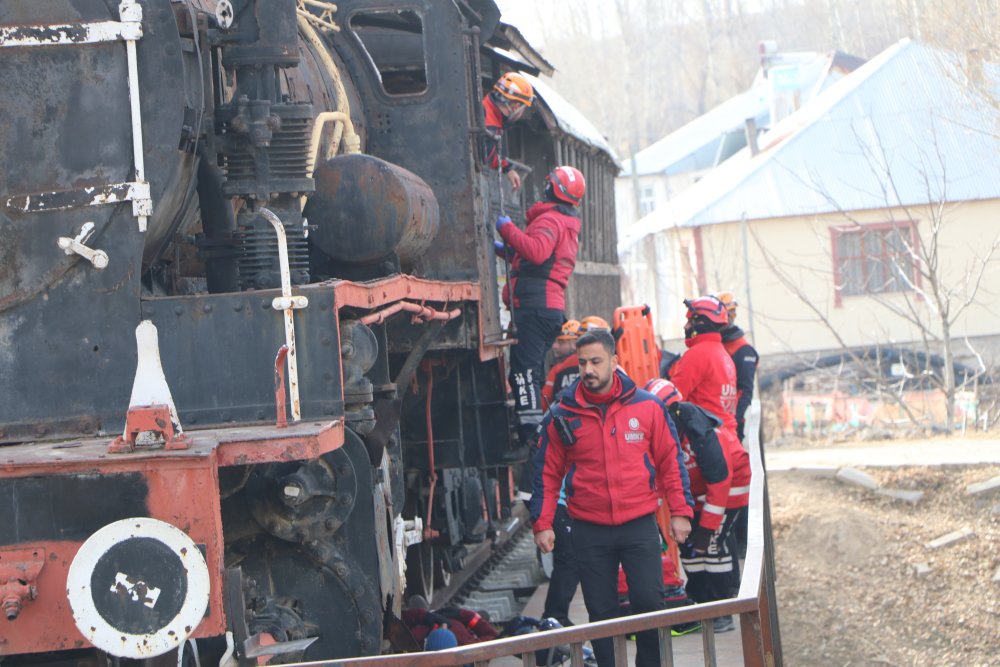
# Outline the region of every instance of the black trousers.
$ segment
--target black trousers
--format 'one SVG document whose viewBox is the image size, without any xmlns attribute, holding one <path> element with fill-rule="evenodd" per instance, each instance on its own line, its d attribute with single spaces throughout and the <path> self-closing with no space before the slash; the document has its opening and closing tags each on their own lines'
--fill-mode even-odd
<svg viewBox="0 0 1000 667">
<path fill-rule="evenodd" d="M 517 344 L 510 350 L 510 384 L 514 393 L 518 435 L 522 445 L 532 445 L 535 441 L 544 410 L 541 400 L 541 388 L 545 380 L 544 359 L 560 330 L 564 320 L 563 312 L 555 309 L 535 308 L 518 308 L 513 312 L 517 331 Z"/>
<path fill-rule="evenodd" d="M 738 558 L 732 551 L 733 543 L 731 532 L 740 514 L 746 512 L 746 508 L 727 509 L 722 523 L 712 536 L 707 551 L 702 554 L 697 554 L 687 545 L 680 545 L 681 562 L 688 577 L 686 589 L 689 598 L 699 603 L 726 599 L 735 596 L 739 591 L 740 577 Z M 699 517 L 696 513 L 695 524 Z"/>
<path fill-rule="evenodd" d="M 572 541 L 572 520 L 568 517 L 565 505 L 559 504 L 556 509 L 553 525 L 555 536 L 555 544 L 553 554 L 553 568 L 545 601 L 543 617 L 556 619 L 565 626 L 568 619 L 569 606 L 576 592 L 580 579 Z"/>
<path fill-rule="evenodd" d="M 619 563 L 626 574 L 631 611 L 636 614 L 664 609 L 664 591 L 661 558 L 661 541 L 654 515 L 650 514 L 617 526 L 605 526 L 578 520 L 572 520 L 572 539 L 584 598 L 591 622 L 618 617 L 620 613 L 617 589 Z M 637 634 L 636 667 L 659 667 L 660 661 L 657 631 L 653 630 Z M 615 657 L 612 638 L 604 638 L 592 642 L 599 667 L 614 667 Z"/>
</svg>

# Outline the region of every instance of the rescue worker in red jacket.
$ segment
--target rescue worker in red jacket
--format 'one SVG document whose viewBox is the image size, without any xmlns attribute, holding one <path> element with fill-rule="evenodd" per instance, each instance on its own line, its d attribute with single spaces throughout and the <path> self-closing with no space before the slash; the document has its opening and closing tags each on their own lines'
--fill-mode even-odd
<svg viewBox="0 0 1000 667">
<path fill-rule="evenodd" d="M 494 170 L 501 169 L 509 180 L 512 190 L 516 192 L 520 187 L 521 177 L 511 163 L 501 154 L 503 132 L 509 124 L 517 122 L 532 105 L 534 98 L 534 89 L 522 74 L 515 72 L 507 72 L 497 80 L 492 89 L 482 100 L 485 119 L 486 135 L 485 155 L 488 166 Z"/>
<path fill-rule="evenodd" d="M 737 517 L 745 512 L 747 497 L 746 493 L 729 494 L 732 489 L 748 488 L 750 480 L 749 460 L 742 448 L 724 447 L 717 434 L 722 421 L 701 407 L 684 401 L 675 386 L 668 380 L 654 379 L 645 388 L 664 402 L 678 430 L 683 458 L 689 476 L 691 492 L 695 499 L 695 522 L 687 544 L 681 545 L 681 560 L 688 575 L 686 590 L 689 597 L 697 602 L 707 602 L 728 598 L 739 585 L 738 571 L 732 567 L 733 555 L 725 546 Z"/>
<path fill-rule="evenodd" d="M 579 369 L 575 349 L 575 341 L 583 334 L 596 328 L 610 330 L 608 323 L 603 319 L 597 316 L 587 316 L 580 321 L 570 320 L 563 327 L 563 332 L 557 337 L 556 344 L 562 339 L 571 340 L 574 346 L 570 354 L 557 357 L 557 361 L 548 371 L 545 384 L 542 390 L 543 403 L 548 409 L 563 391 L 579 378 Z M 572 329 L 572 323 L 576 323 L 575 334 L 570 339 L 567 334 L 568 328 Z"/>
<path fill-rule="evenodd" d="M 617 581 L 619 564 L 625 571 L 633 613 L 644 613 L 664 608 L 660 537 L 655 514 L 662 499 L 671 512 L 670 528 L 674 539 L 681 543 L 689 536 L 693 504 L 678 451 L 676 433 L 661 401 L 640 388 L 619 368 L 612 333 L 598 330 L 582 335 L 576 344 L 581 377 L 546 414 L 535 457 L 534 492 L 530 504 L 536 544 L 545 554 L 554 548 L 553 520 L 564 479 L 568 514 L 572 521 L 571 537 L 590 621 L 610 619 L 618 615 Z M 657 632 L 638 633 L 636 665 L 650 667 L 660 665 Z M 611 638 L 595 640 L 593 644 L 599 667 L 613 667 L 615 660 Z"/>
<path fill-rule="evenodd" d="M 746 339 L 743 330 L 735 324 L 736 312 L 738 304 L 731 292 L 718 292 L 714 295 L 722 302 L 727 311 L 728 325 L 721 332 L 722 343 L 734 363 L 736 372 L 737 402 L 735 414 L 738 439 L 743 443 L 745 436 L 745 413 L 753 398 L 754 380 L 759 359 L 757 352 Z"/>
<path fill-rule="evenodd" d="M 720 444 L 735 462 L 733 469 L 748 467 L 748 456 L 737 438 L 735 417 L 736 397 L 736 372 L 732 360 L 721 344 L 721 330 L 728 325 L 728 317 L 722 303 L 713 296 L 703 296 L 683 302 L 688 307 L 685 328 L 685 343 L 688 349 L 671 369 L 670 379 L 680 393 L 689 402 L 702 408 L 722 422 L 716 431 Z M 738 582 L 738 564 L 725 540 L 715 545 L 717 562 L 711 566 L 713 571 L 726 567 L 733 571 L 731 578 Z M 729 501 L 722 507 L 744 507 L 748 504 L 749 485 L 740 484 L 729 488 Z M 715 621 L 716 631 L 721 632 L 733 629 L 732 617 L 723 617 Z M 700 561 L 691 563 L 691 568 L 707 568 Z M 730 597 L 737 592 L 734 588 L 721 597 Z M 692 572 L 686 562 L 685 571 Z M 698 599 L 690 590 L 691 598 Z"/>
<path fill-rule="evenodd" d="M 543 200 L 528 208 L 526 229 L 522 230 L 505 215 L 497 218 L 496 229 L 505 245 L 513 251 L 510 284 L 504 287 L 503 300 L 512 312 L 517 328 L 517 343 L 510 351 L 510 384 L 514 392 L 518 434 L 522 448 L 514 453 L 527 458 L 528 448 L 536 442 L 538 427 L 542 418 L 541 388 L 545 377 L 543 366 L 545 354 L 560 331 L 564 320 L 565 300 L 564 293 L 576 262 L 581 224 L 577 207 L 582 201 L 586 187 L 583 174 L 573 167 L 559 166 L 547 176 Z"/>
</svg>

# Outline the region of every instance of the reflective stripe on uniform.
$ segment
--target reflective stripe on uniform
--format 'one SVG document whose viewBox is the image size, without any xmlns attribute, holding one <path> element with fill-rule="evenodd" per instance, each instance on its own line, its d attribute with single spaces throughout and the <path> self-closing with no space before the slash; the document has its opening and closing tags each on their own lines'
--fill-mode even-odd
<svg viewBox="0 0 1000 667">
<path fill-rule="evenodd" d="M 739 487 L 731 487 L 728 495 L 743 495 L 749 493 L 750 487 L 748 486 L 743 486 Z"/>
<path fill-rule="evenodd" d="M 536 426 L 542 422 L 543 414 L 541 411 L 531 410 L 527 410 L 517 413 L 518 424 Z"/>
<path fill-rule="evenodd" d="M 705 563 L 689 564 L 685 561 L 682 560 L 685 571 L 689 573 L 707 572 L 710 573 L 730 573 L 732 570 L 732 563 L 725 564 L 711 563 Z"/>
<path fill-rule="evenodd" d="M 690 558 L 680 557 L 684 570 L 689 573 L 698 572 L 723 573 L 727 573 L 731 571 L 733 567 L 732 555 L 728 555 L 720 557 L 706 555 Z"/>
<path fill-rule="evenodd" d="M 720 515 L 724 514 L 726 508 L 721 506 L 705 503 L 702 508 L 702 511 L 715 514 Z"/>
</svg>

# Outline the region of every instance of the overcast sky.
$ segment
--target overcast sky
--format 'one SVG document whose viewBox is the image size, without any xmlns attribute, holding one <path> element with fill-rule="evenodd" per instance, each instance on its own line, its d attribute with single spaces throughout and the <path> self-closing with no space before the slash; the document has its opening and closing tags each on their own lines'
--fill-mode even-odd
<svg viewBox="0 0 1000 667">
<path fill-rule="evenodd" d="M 537 21 L 536 0 L 495 0 L 502 13 L 502 20 L 517 27 L 528 40 L 535 46 L 542 46 L 542 36 Z"/>
<path fill-rule="evenodd" d="M 613 29 L 617 29 L 617 20 L 603 20 L 599 14 L 608 0 L 494 0 L 502 12 L 502 20 L 517 27 L 533 46 L 540 49 L 544 48 L 544 37 L 539 21 L 544 20 L 549 34 L 558 34 L 559 22 L 569 22 L 573 15 L 577 15 L 581 12 L 593 12 L 591 24 Z"/>
</svg>

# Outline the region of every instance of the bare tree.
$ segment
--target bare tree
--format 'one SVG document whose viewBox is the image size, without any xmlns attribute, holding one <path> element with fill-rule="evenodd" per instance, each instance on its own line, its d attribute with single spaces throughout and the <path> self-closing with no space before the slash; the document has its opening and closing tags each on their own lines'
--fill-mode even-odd
<svg viewBox="0 0 1000 667">
<path fill-rule="evenodd" d="M 950 230 L 956 225 L 971 224 L 962 220 L 962 204 L 950 201 L 948 165 L 935 136 L 931 136 L 931 154 L 921 156 L 921 164 L 902 169 L 921 179 L 922 201 L 914 205 L 901 191 L 900 174 L 877 132 L 869 142 L 855 132 L 855 141 L 863 153 L 872 178 L 865 181 L 877 184 L 886 215 L 881 229 L 870 232 L 872 222 L 841 206 L 823 185 L 820 175 L 795 176 L 820 195 L 846 224 L 837 228 L 843 233 L 858 233 L 861 247 L 871 243 L 869 234 L 879 234 L 877 242 L 887 249 L 883 265 L 870 261 L 851 275 L 846 266 L 835 267 L 832 272 L 823 272 L 840 292 L 863 294 L 879 307 L 910 325 L 917 333 L 917 340 L 907 346 L 922 353 L 912 359 L 922 360 L 922 367 L 911 370 L 941 391 L 945 398 L 947 431 L 953 431 L 957 393 L 977 383 L 988 370 L 982 358 L 966 336 L 956 333 L 956 325 L 967 310 L 984 296 L 986 272 L 1000 263 L 1000 234 L 979 247 L 960 253 L 949 247 Z M 871 362 L 870 348 L 886 347 L 890 338 L 886 333 L 881 340 L 872 340 L 867 348 L 849 344 L 829 319 L 823 307 L 802 286 L 805 282 L 793 271 L 819 271 L 814 266 L 794 266 L 775 257 L 751 228 L 753 239 L 771 272 L 830 332 L 845 355 L 861 367 Z M 885 381 L 876 367 L 867 374 L 882 394 L 893 398 L 915 423 L 915 415 L 900 401 L 899 387 Z M 956 351 L 963 346 L 977 359 L 977 367 L 960 380 L 955 373 Z M 828 219 L 814 230 L 821 247 L 829 243 Z M 955 267 L 955 257 L 965 257 L 965 266 Z M 930 360 L 940 357 L 940 371 Z"/>
</svg>

